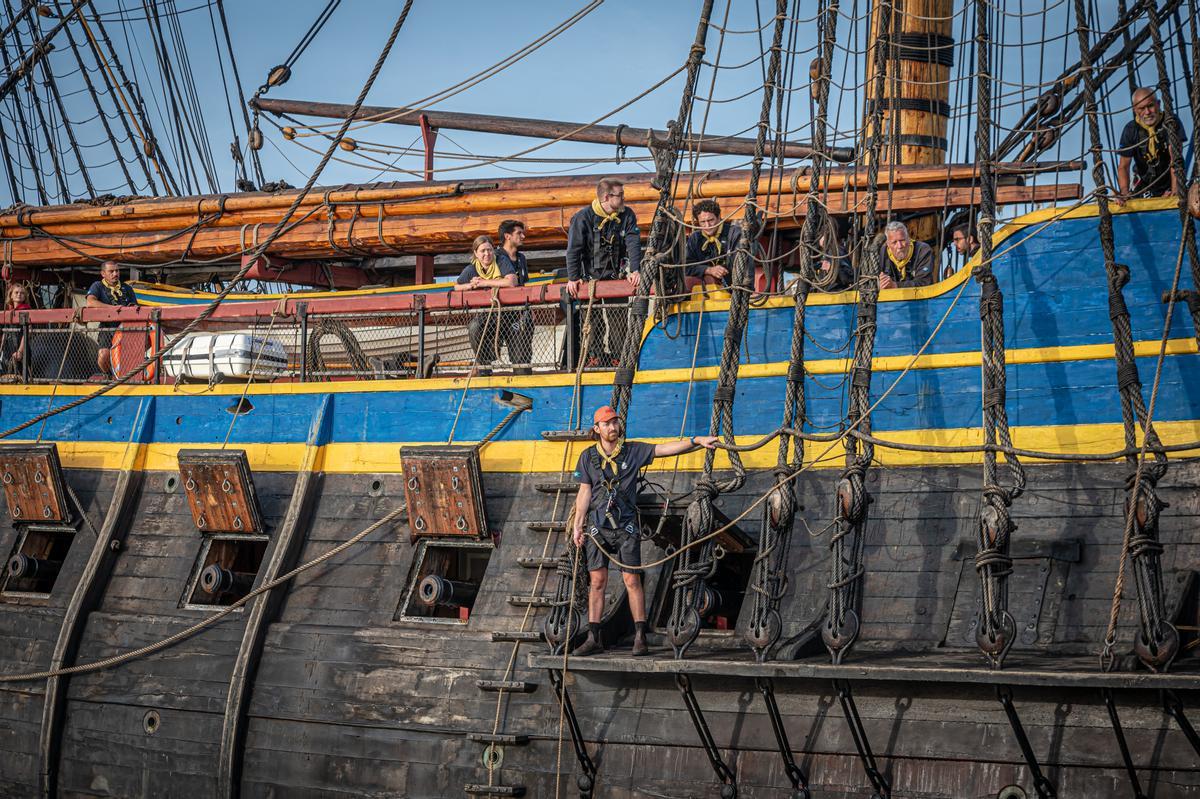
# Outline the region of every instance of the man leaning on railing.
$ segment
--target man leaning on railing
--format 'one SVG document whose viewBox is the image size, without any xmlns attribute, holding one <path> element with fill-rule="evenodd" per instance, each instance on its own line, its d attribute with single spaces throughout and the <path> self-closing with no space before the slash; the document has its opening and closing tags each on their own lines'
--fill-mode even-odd
<svg viewBox="0 0 1200 799">
<path fill-rule="evenodd" d="M 138 299 L 132 286 L 122 281 L 120 277 L 120 268 L 116 262 L 106 261 L 101 266 L 100 273 L 101 279 L 93 283 L 87 292 L 86 301 L 87 307 L 95 308 L 109 306 L 138 306 Z M 98 344 L 97 364 L 102 377 L 115 377 L 111 356 L 114 340 L 118 334 L 119 322 L 101 322 Z"/>
</svg>

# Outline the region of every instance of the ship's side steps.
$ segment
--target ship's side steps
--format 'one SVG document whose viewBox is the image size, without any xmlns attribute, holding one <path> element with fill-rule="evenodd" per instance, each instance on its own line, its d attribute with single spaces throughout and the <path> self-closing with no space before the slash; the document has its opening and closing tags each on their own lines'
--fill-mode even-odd
<svg viewBox="0 0 1200 799">
<path fill-rule="evenodd" d="M 529 746 L 529 734 L 504 732 L 497 729 L 492 732 L 467 733 L 467 739 L 484 746 L 484 763 L 488 770 L 488 782 L 463 786 L 464 792 L 475 797 L 524 797 L 527 788 L 520 785 L 497 785 L 491 777 L 503 756 L 502 746 Z M 509 595 L 506 599 L 511 606 L 527 608 L 527 619 L 534 609 L 554 606 L 554 597 L 540 592 L 538 586 L 542 571 L 559 567 L 559 558 L 543 554 L 517 558 L 517 565 L 535 572 L 533 593 Z M 510 679 L 511 671 L 502 679 L 483 679 L 474 681 L 480 691 L 497 695 L 499 703 L 515 693 L 534 693 L 540 685 L 534 681 Z M 557 481 L 540 483 L 533 487 L 537 493 L 552 495 L 556 511 L 564 506 L 563 499 L 576 490 L 576 483 L 568 481 L 564 470 Z M 544 630 L 493 630 L 492 641 L 510 643 L 517 647 L 524 643 L 539 643 L 547 640 Z M 566 534 L 566 521 L 545 520 L 526 523 L 526 530 L 550 537 Z M 588 431 L 549 431 L 541 434 L 548 441 L 588 440 Z M 595 775 L 595 768 L 588 759 L 584 772 L 578 779 L 581 796 L 589 797 Z M 575 744 L 577 756 L 583 743 L 573 711 L 568 715 L 571 726 L 571 739 Z M 563 695 L 562 678 L 551 672 L 551 680 L 560 703 L 570 704 L 570 698 Z M 543 552 L 552 551 L 547 545 Z"/>
</svg>

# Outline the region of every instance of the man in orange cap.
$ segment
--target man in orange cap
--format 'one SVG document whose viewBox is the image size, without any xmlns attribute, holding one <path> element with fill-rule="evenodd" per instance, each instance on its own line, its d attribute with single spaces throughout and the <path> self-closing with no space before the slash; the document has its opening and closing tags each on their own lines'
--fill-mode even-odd
<svg viewBox="0 0 1200 799">
<path fill-rule="evenodd" d="M 639 473 L 657 457 L 679 455 L 704 447 L 713 450 L 718 440 L 716 436 L 694 436 L 688 440 L 657 444 L 625 440 L 622 420 L 613 408 L 607 405 L 596 409 L 593 418 L 593 435 L 598 442 L 581 453 L 574 474 L 580 485 L 575 504 L 573 537 L 576 547 L 582 547 L 590 577 L 588 609 L 589 629 L 587 640 L 576 649 L 575 655 L 587 655 L 605 651 L 599 628 L 608 576 L 607 554 L 617 561 L 624 581 L 635 626 L 633 655 L 647 655 L 645 601 L 641 576 L 641 541 L 636 505 Z"/>
</svg>

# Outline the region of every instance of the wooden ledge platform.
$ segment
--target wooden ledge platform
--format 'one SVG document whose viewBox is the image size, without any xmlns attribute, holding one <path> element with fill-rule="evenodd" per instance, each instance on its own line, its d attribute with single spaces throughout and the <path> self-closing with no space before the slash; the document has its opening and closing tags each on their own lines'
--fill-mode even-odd
<svg viewBox="0 0 1200 799">
<path fill-rule="evenodd" d="M 875 652 L 852 653 L 849 662 L 838 666 L 817 657 L 794 661 L 755 662 L 748 651 L 708 650 L 678 661 L 672 658 L 669 650 L 652 649 L 649 657 L 634 658 L 622 649 L 610 650 L 601 656 L 569 657 L 568 671 L 598 673 L 651 674 L 759 678 L 778 680 L 844 680 L 856 682 L 900 682 L 1071 688 L 1163 690 L 1200 690 L 1200 661 L 1188 658 L 1167 674 L 1154 674 L 1147 671 L 1100 672 L 1096 656 L 1042 656 L 1026 653 L 1012 654 L 1004 670 L 992 671 L 982 664 L 979 653 L 952 652 L 915 654 L 910 652 L 889 653 Z M 562 669 L 563 657 L 544 653 L 530 653 L 527 664 L 534 669 Z"/>
</svg>

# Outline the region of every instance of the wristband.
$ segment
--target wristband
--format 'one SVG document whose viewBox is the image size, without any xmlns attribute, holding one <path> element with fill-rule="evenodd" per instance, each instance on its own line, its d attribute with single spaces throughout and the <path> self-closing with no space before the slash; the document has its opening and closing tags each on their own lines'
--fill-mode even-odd
<svg viewBox="0 0 1200 799">
<path fill-rule="evenodd" d="M 696 443 L 696 438 L 694 435 L 690 437 L 690 443 L 692 447 L 698 446 L 697 441 Z"/>
</svg>

